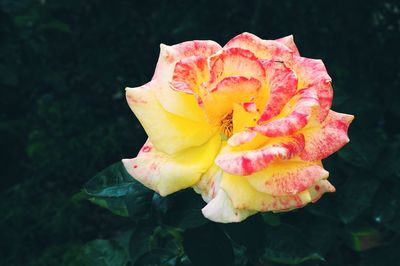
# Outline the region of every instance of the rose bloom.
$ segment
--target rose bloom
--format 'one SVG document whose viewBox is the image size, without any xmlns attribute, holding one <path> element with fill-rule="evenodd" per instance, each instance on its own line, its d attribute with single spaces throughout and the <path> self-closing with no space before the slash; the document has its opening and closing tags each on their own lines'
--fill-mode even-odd
<svg viewBox="0 0 400 266">
<path fill-rule="evenodd" d="M 317 201 L 325 192 L 332 192 L 336 190 L 327 180 L 329 174 L 323 167 L 321 160 L 338 150 L 349 141 L 346 131 L 354 116 L 330 111 L 333 95 L 331 80 L 322 61 L 301 57 L 291 35 L 275 40 L 263 40 L 250 33 L 242 33 L 232 39 L 223 47 L 212 41 L 188 41 L 173 46 L 161 45 L 161 51 L 153 78 L 149 83 L 139 87 L 126 89 L 126 96 L 129 105 L 148 135 L 148 140 L 135 158 L 122 160 L 131 177 L 164 196 L 189 187 L 200 193 L 207 204 L 202 210 L 205 217 L 216 222 L 238 222 L 255 213 L 269 211 L 280 212 L 302 207 L 308 203 Z"/>
</svg>

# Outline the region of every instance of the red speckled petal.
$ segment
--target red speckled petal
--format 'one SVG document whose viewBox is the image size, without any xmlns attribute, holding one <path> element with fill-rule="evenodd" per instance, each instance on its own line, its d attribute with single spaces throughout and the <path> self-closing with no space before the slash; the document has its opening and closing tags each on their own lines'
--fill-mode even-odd
<svg viewBox="0 0 400 266">
<path fill-rule="evenodd" d="M 192 56 L 199 56 L 208 57 L 220 50 L 221 48 L 216 42 L 210 41 L 190 41 L 170 46 L 162 44 L 160 47 L 161 49 L 155 72 L 152 81 L 160 85 L 155 95 L 164 110 L 176 115 L 196 121 L 203 121 L 205 118 L 204 113 L 200 106 L 198 106 L 196 96 L 191 94 L 185 93 L 172 89 L 171 83 L 175 66 L 179 61 Z"/>
<path fill-rule="evenodd" d="M 231 39 L 223 48 L 225 49 L 227 48 L 238 47 L 249 50 L 256 55 L 257 58 L 262 59 L 278 59 L 282 60 L 286 62 L 291 60 L 293 53 L 286 45 L 278 41 L 268 40 L 263 40 L 256 36 L 250 33 L 245 32 Z"/>
<path fill-rule="evenodd" d="M 309 188 L 320 179 L 325 179 L 328 177 L 329 173 L 321 167 L 319 163 L 310 163 L 293 160 L 288 161 L 277 161 L 271 164 L 264 170 L 246 177 L 249 183 L 258 191 L 276 196 L 293 195 L 297 194 Z"/>
<path fill-rule="evenodd" d="M 230 49 L 222 50 L 221 52 L 211 57 L 210 58 L 210 85 L 207 87 L 213 87 L 212 83 L 215 84 L 224 78 L 232 76 L 242 76 L 248 78 L 255 78 L 259 80 L 264 80 L 265 76 L 265 72 L 263 66 L 257 59 L 251 51 L 240 48 L 232 48 Z"/>
<path fill-rule="evenodd" d="M 213 160 L 221 147 L 221 140 L 219 134 L 217 134 L 203 145 L 198 147 L 190 148 L 172 155 L 167 154 L 156 150 L 149 140 L 145 144 L 139 153 L 136 158 L 122 160 L 125 167 L 130 175 L 144 185 L 164 196 L 185 188 L 195 185 L 199 180 L 202 174 L 206 172 L 213 163 Z"/>
<path fill-rule="evenodd" d="M 217 43 L 213 41 L 207 41 L 197 40 L 195 41 L 189 41 L 180 43 L 175 45 L 169 46 L 161 44 L 161 50 L 153 79 L 157 79 L 164 78 L 170 79 L 172 76 L 172 72 L 174 68 L 175 63 L 185 58 L 193 56 L 197 56 L 208 57 L 214 54 L 222 47 Z"/>
<path fill-rule="evenodd" d="M 284 196 L 275 196 L 255 190 L 254 187 L 249 184 L 246 178 L 240 176 L 230 175 L 225 173 L 222 177 L 221 184 L 221 188 L 225 191 L 232 202 L 234 208 L 241 210 L 270 211 L 279 212 L 291 210 L 295 208 L 300 208 L 304 206 L 308 203 L 317 201 L 325 192 L 333 192 L 334 188 L 328 181 L 324 180 L 317 181 L 313 186 L 306 190 L 294 195 Z"/>
<path fill-rule="evenodd" d="M 187 93 L 191 94 L 198 93 L 200 84 L 208 79 L 209 72 L 208 69 L 207 58 L 202 56 L 193 56 L 181 60 L 176 63 L 171 84 L 173 89 Z"/>
<path fill-rule="evenodd" d="M 289 135 L 294 133 L 306 126 L 312 115 L 313 111 L 319 106 L 318 97 L 313 89 L 303 89 L 296 94 L 297 98 L 292 100 L 297 102 L 294 104 L 293 108 L 290 107 L 286 109 L 293 109 L 288 115 L 281 117 L 277 117 L 277 119 L 270 121 L 263 125 L 259 125 L 250 129 L 269 137 L 275 137 Z M 286 113 L 287 111 L 283 112 Z"/>
<path fill-rule="evenodd" d="M 305 138 L 305 147 L 300 155 L 301 159 L 309 161 L 321 160 L 321 159 L 325 158 L 338 150 L 350 141 L 349 140 L 347 133 L 349 125 L 355 116 L 350 115 L 338 113 L 330 110 L 328 115 L 321 125 L 317 125 L 312 127 L 303 129 L 301 132 Z"/>
<path fill-rule="evenodd" d="M 226 172 L 235 175 L 243 176 L 252 174 L 265 168 L 272 162 L 277 159 L 288 160 L 303 150 L 304 146 L 304 139 L 302 135 L 296 135 L 282 139 L 275 139 L 273 143 L 269 143 L 263 147 L 258 149 L 247 151 L 233 151 L 229 150 L 229 146 L 216 158 L 215 163 Z"/>
<path fill-rule="evenodd" d="M 317 92 L 318 97 L 320 104 L 319 122 L 322 122 L 325 118 L 329 111 L 331 107 L 333 95 L 333 91 L 331 85 L 331 79 L 327 72 L 326 68 L 321 60 L 312 59 L 301 57 L 295 56 L 292 67 L 296 74 L 298 78 L 298 88 L 303 89 L 301 88 L 313 87 Z"/>
<path fill-rule="evenodd" d="M 282 38 L 276 39 L 276 41 L 283 44 L 287 47 L 292 51 L 294 55 L 299 56 L 300 56 L 298 49 L 294 41 L 293 35 L 290 35 Z"/>
<path fill-rule="evenodd" d="M 260 118 L 258 123 L 262 123 L 278 115 L 284 106 L 293 96 L 297 90 L 297 78 L 294 72 L 283 64 L 283 63 L 272 60 L 263 60 L 262 63 L 266 72 L 266 80 L 268 85 L 269 91 L 269 97 L 268 101 Z"/>
</svg>

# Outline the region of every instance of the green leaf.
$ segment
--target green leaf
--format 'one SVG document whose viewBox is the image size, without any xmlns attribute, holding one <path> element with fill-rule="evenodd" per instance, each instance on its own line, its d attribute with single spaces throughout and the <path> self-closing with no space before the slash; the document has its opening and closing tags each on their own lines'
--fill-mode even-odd
<svg viewBox="0 0 400 266">
<path fill-rule="evenodd" d="M 128 256 L 124 250 L 116 241 L 110 240 L 94 240 L 84 245 L 84 257 L 85 265 L 90 266 L 125 266 L 128 261 Z"/>
<path fill-rule="evenodd" d="M 191 189 L 186 189 L 186 190 L 175 193 L 162 199 L 153 197 L 153 205 L 157 203 L 156 207 L 159 211 L 163 217 L 163 222 L 168 225 L 179 228 L 184 229 L 192 228 L 200 226 L 209 222 L 202 214 L 201 210 L 204 206 L 204 202 L 201 198 L 201 196 L 196 193 Z"/>
<path fill-rule="evenodd" d="M 151 199 L 153 195 L 153 192 L 135 180 L 129 175 L 121 162 L 118 162 L 108 167 L 96 175 L 85 185 L 84 190 L 87 194 L 91 196 L 90 201 L 104 208 L 108 209 L 115 214 L 126 217 L 130 217 L 133 219 L 142 219 L 148 217 L 151 207 Z"/>
<path fill-rule="evenodd" d="M 216 224 L 209 223 L 200 227 L 186 230 L 184 234 L 183 243 L 184 249 L 190 260 L 195 266 L 232 266 L 234 261 L 232 245 L 226 235 L 219 228 Z"/>
<path fill-rule="evenodd" d="M 356 251 L 363 251 L 382 245 L 383 239 L 381 233 L 377 230 L 369 226 L 366 226 L 366 227 L 349 230 L 345 235 L 345 243 L 352 249 Z"/>
<path fill-rule="evenodd" d="M 132 233 L 131 236 L 129 243 L 129 254 L 131 262 L 134 264 L 138 258 L 147 252 L 151 250 L 151 245 L 152 237 L 154 229 L 151 227 L 142 225 L 138 225 Z"/>
<path fill-rule="evenodd" d="M 143 254 L 134 264 L 134 266 L 172 266 L 176 265 L 176 261 L 177 259 L 174 253 L 167 249 L 153 249 Z"/>
<path fill-rule="evenodd" d="M 337 201 L 336 207 L 340 218 L 344 223 L 349 223 L 355 220 L 366 209 L 371 206 L 373 198 L 380 184 L 377 180 L 370 178 L 363 178 L 354 176 L 348 178 L 345 183 L 338 188 L 335 197 Z"/>
<path fill-rule="evenodd" d="M 315 260 L 325 260 L 316 250 L 309 246 L 305 237 L 301 233 L 301 232 L 290 226 L 282 224 L 283 225 L 271 227 L 267 226 L 266 229 L 266 245 L 261 260 L 264 264 L 268 265 L 269 262 L 286 263 L 284 264 L 294 265 L 302 263 L 306 261 Z"/>
<path fill-rule="evenodd" d="M 93 198 L 89 198 L 89 201 L 103 208 L 110 210 L 113 214 L 118 215 L 124 217 L 129 217 L 129 215 L 125 200 L 125 198 L 121 197 L 117 198 L 113 198 L 103 197 L 105 198 L 99 197 L 91 197 Z"/>
<path fill-rule="evenodd" d="M 259 249 L 263 249 L 264 242 L 265 238 L 265 224 L 260 214 L 256 214 L 239 223 L 232 223 L 223 225 L 223 227 L 228 234 L 231 239 L 238 244 L 245 246 L 250 253 L 253 254 Z"/>
<path fill-rule="evenodd" d="M 85 184 L 84 188 L 85 192 L 91 196 L 102 197 L 120 197 L 125 195 L 129 192 L 130 188 L 133 184 L 137 182 L 130 176 L 121 162 L 118 162 L 106 168 L 97 174 Z"/>
</svg>

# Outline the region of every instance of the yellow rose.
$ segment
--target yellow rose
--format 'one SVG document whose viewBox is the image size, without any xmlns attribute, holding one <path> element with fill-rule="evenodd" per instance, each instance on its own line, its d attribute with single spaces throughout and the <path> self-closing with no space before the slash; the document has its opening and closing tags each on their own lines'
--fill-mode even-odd
<svg viewBox="0 0 400 266">
<path fill-rule="evenodd" d="M 134 178 L 163 196 L 192 186 L 208 204 L 202 210 L 206 218 L 218 222 L 238 222 L 259 211 L 285 211 L 300 207 L 317 200 L 326 192 L 334 192 L 334 187 L 327 181 L 328 173 L 323 167 L 321 160 L 339 149 L 348 142 L 347 129 L 354 116 L 330 111 L 333 94 L 331 80 L 321 60 L 310 59 L 300 56 L 291 36 L 275 40 L 263 40 L 249 33 L 242 33 L 231 40 L 223 47 L 212 41 L 190 41 L 171 46 L 162 45 L 154 76 L 150 82 L 140 87 L 126 89 L 127 101 L 148 135 L 148 140 L 135 158 L 123 160 L 125 167 Z"/>
</svg>

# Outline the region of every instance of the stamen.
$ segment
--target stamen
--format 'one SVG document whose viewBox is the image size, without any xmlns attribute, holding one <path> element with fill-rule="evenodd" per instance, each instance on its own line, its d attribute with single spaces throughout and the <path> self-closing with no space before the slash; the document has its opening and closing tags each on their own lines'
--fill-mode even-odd
<svg viewBox="0 0 400 266">
<path fill-rule="evenodd" d="M 233 112 L 226 114 L 223 118 L 221 122 L 221 126 L 220 127 L 223 134 L 228 137 L 228 138 L 232 136 L 233 132 L 232 113 Z"/>
</svg>

